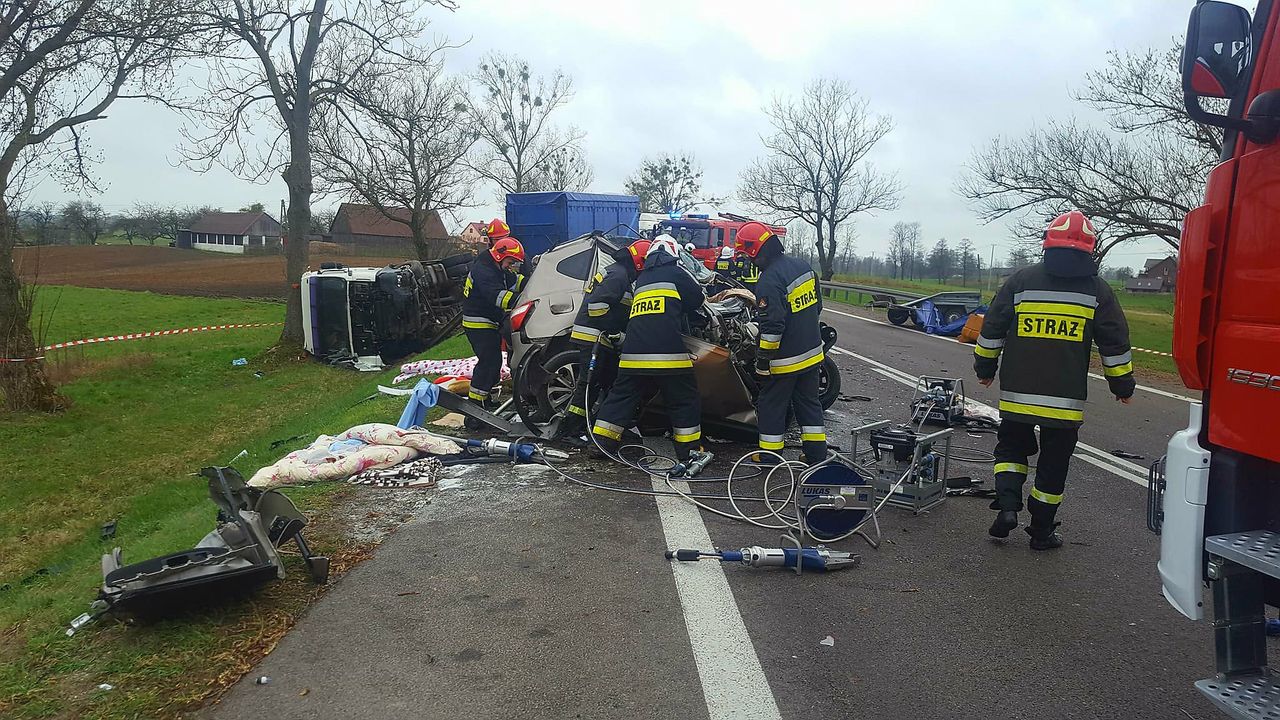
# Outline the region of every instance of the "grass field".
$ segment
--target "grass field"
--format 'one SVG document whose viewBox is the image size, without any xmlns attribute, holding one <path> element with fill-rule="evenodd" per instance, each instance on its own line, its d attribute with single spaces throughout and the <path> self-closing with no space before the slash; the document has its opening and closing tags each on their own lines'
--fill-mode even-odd
<svg viewBox="0 0 1280 720">
<path fill-rule="evenodd" d="M 1122 286 L 1113 283 L 1118 301 L 1124 309 L 1130 328 L 1131 344 L 1136 347 L 1170 353 L 1172 346 L 1173 314 L 1174 295 L 1170 294 L 1136 294 L 1123 291 Z M 924 280 L 908 281 L 880 277 L 836 276 L 836 281 L 895 289 L 922 294 L 929 294 L 946 291 L 979 291 L 985 302 L 989 302 L 994 293 L 981 288 L 945 284 Z M 1167 373 L 1177 373 L 1173 358 L 1140 352 L 1134 352 L 1135 367 Z M 833 289 L 832 299 L 858 305 L 859 294 Z M 861 295 L 863 303 L 870 298 L 865 295 Z"/>
<path fill-rule="evenodd" d="M 205 696 L 232 681 L 281 634 L 317 592 L 305 579 L 300 560 L 290 558 L 290 577 L 248 602 L 217 612 L 151 625 L 128 626 L 111 620 L 69 639 L 63 633 L 66 622 L 86 609 L 100 583 L 99 556 L 119 544 L 130 562 L 190 547 L 213 526 L 215 511 L 202 481 L 189 475 L 203 465 L 228 463 L 243 449 L 249 454 L 234 464 L 245 476 L 322 433 L 334 433 L 363 422 L 396 422 L 404 400 L 382 396 L 361 403 L 395 372 L 360 374 L 270 352 L 280 330 L 278 326 L 121 342 L 75 349 L 51 356 L 53 373 L 65 380 L 60 390 L 73 401 L 70 411 L 57 416 L 0 416 L 0 445 L 6 480 L 0 484 L 0 718 L 67 717 L 166 717 L 198 705 Z M 217 323 L 279 322 L 283 305 L 267 302 L 177 297 L 120 291 L 63 287 L 43 289 L 39 307 L 52 312 L 47 336 L 50 340 Z M 311 539 L 319 552 L 332 554 L 339 569 L 361 549 L 340 544 L 342 533 L 325 533 L 326 511 L 341 490 L 326 486 L 288 492 L 322 527 Z M 455 338 L 434 348 L 425 357 L 470 355 L 465 339 Z M 118 519 L 118 537 L 101 542 L 100 525 Z M 273 450 L 272 441 L 304 436 Z M 248 367 L 231 365 L 239 357 L 249 358 Z M 110 683 L 115 690 L 95 691 L 99 683 Z"/>
</svg>

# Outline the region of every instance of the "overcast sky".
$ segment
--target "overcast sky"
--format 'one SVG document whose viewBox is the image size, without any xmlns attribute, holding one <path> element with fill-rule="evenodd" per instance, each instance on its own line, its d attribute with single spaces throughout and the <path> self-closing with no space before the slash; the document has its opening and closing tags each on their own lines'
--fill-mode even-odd
<svg viewBox="0 0 1280 720">
<path fill-rule="evenodd" d="M 691 151 L 703 165 L 705 192 L 733 197 L 741 169 L 762 151 L 758 136 L 768 128 L 759 108 L 773 95 L 794 93 L 815 76 L 844 78 L 880 113 L 892 116 L 896 128 L 871 154 L 878 168 L 897 172 L 905 188 L 900 210 L 857 217 L 858 253 L 885 253 L 889 228 L 898 220 L 921 222 L 927 243 L 971 237 L 987 256 L 995 243 L 998 261 L 1011 241 L 1004 225 L 982 226 L 952 185 L 971 149 L 997 135 L 1018 136 L 1049 117 L 1089 114 L 1069 98 L 1086 73 L 1104 63 L 1106 50 L 1165 47 L 1184 33 L 1191 0 L 1121 0 L 1034 2 L 1023 0 L 917 0 L 818 2 L 521 0 L 460 0 L 457 11 L 429 10 L 433 33 L 467 45 L 449 55 L 450 70 L 466 73 L 488 49 L 524 56 L 535 74 L 559 67 L 574 79 L 575 96 L 556 119 L 585 131 L 588 156 L 596 171 L 592 191 L 617 193 L 645 154 Z M 177 118 L 157 107 L 120 103 L 90 133 L 104 159 L 97 173 L 108 189 L 96 200 L 113 213 L 139 200 L 181 204 L 210 204 L 232 210 L 258 200 L 275 214 L 286 192 L 282 180 L 254 186 L 218 168 L 202 176 L 177 166 Z M 1113 263 L 1140 266 L 1143 254 L 1163 255 L 1162 243 L 1126 247 Z M 485 219 L 501 213 L 491 189 L 477 193 L 486 203 L 465 219 Z M 51 180 L 37 188 L 36 198 L 61 201 L 68 196 Z M 740 209 L 732 199 L 723 209 Z"/>
</svg>

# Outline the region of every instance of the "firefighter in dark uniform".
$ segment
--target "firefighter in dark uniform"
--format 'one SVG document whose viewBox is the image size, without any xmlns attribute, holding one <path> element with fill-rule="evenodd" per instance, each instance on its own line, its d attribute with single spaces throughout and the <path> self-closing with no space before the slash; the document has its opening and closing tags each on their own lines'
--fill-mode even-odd
<svg viewBox="0 0 1280 720">
<path fill-rule="evenodd" d="M 742 254 L 738 254 L 734 259 L 731 268 L 731 273 L 735 277 L 748 289 L 754 289 L 761 275 L 761 269 L 752 262 L 751 258 Z"/>
<path fill-rule="evenodd" d="M 679 247 L 670 235 L 659 235 L 650 245 L 644 266 L 634 286 L 632 304 L 620 355 L 618 377 L 593 422 L 592 433 L 606 452 L 616 454 L 623 432 L 633 424 L 640 404 L 650 389 L 660 390 L 672 424 L 672 434 L 677 458 L 684 463 L 701 443 L 700 400 L 691 357 L 684 345 L 682 330 L 686 317 L 693 318 L 703 305 L 705 299 L 700 285 L 677 262 Z"/>
<path fill-rule="evenodd" d="M 587 283 L 582 304 L 576 316 L 570 339 L 580 350 L 580 370 L 566 416 L 559 430 L 560 436 L 578 435 L 585 430 L 589 388 L 591 405 L 598 405 L 607 389 L 612 386 L 618 370 L 618 351 L 609 339 L 625 330 L 632 303 L 632 286 L 643 264 L 649 244 L 649 240 L 637 240 L 622 251 L 607 268 L 595 274 Z M 594 371 L 587 377 L 593 351 L 597 357 Z"/>
<path fill-rule="evenodd" d="M 483 232 L 489 246 L 491 248 L 496 241 L 510 236 L 510 228 L 502 219 L 495 218 L 486 225 Z"/>
<path fill-rule="evenodd" d="M 1043 235 L 1044 262 L 1019 270 L 1002 285 L 987 312 L 975 350 L 975 371 L 981 384 L 989 386 L 1000 369 L 1000 422 L 994 462 L 997 516 L 988 534 L 1003 538 L 1016 528 L 1031 456 L 1039 452 L 1035 480 L 1026 503 L 1031 517 L 1028 532 L 1032 549 L 1044 550 L 1062 547 L 1055 517 L 1063 498 L 1069 462 L 1076 444 L 1086 398 L 1091 347 L 1097 344 L 1110 393 L 1127 405 L 1135 391 L 1127 322 L 1110 286 L 1098 277 L 1092 255 L 1098 239 L 1089 220 L 1077 210 L 1055 218 Z M 1039 426 L 1039 443 L 1034 431 Z M 997 367 L 1003 353 L 1003 367 Z"/>
<path fill-rule="evenodd" d="M 464 285 L 462 311 L 464 332 L 477 358 L 468 398 L 492 410 L 490 395 L 500 377 L 502 361 L 500 326 L 505 315 L 509 312 L 520 289 L 520 282 L 510 268 L 524 260 L 525 253 L 518 239 L 508 237 L 496 240 L 491 248 L 480 252 L 472 264 Z M 468 419 L 468 428 L 475 429 L 479 427 L 478 422 Z"/>
<path fill-rule="evenodd" d="M 788 410 L 793 410 L 800 429 L 805 461 L 811 465 L 827 460 L 826 437 L 819 391 L 820 366 L 825 358 L 819 320 L 822 304 L 816 275 L 807 262 L 784 255 L 781 239 L 762 223 L 750 222 L 739 229 L 735 241 L 737 248 L 758 270 L 758 281 L 754 284 L 759 330 L 756 371 L 763 379 L 757 407 L 760 449 L 777 453 L 783 448 Z M 761 454 L 756 456 L 757 461 L 768 463 L 771 456 Z"/>
</svg>

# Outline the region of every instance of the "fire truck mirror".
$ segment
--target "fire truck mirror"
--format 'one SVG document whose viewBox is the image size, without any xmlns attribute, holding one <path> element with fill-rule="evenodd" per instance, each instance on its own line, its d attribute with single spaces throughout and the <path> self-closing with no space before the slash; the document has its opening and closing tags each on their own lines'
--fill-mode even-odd
<svg viewBox="0 0 1280 720">
<path fill-rule="evenodd" d="M 1235 4 L 1210 0 L 1196 5 L 1191 14 L 1182 65 L 1184 91 L 1200 97 L 1233 99 L 1243 90 L 1252 58 L 1252 49 L 1250 29 L 1251 21 L 1247 10 Z"/>
</svg>

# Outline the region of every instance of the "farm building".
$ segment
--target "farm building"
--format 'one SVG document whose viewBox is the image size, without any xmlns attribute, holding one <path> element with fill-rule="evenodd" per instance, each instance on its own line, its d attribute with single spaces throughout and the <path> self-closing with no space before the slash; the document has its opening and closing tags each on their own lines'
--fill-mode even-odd
<svg viewBox="0 0 1280 720">
<path fill-rule="evenodd" d="M 265 212 L 217 212 L 205 214 L 187 229 L 179 230 L 175 243 L 178 247 L 237 254 L 278 251 L 281 246 L 281 224 Z"/>
<path fill-rule="evenodd" d="M 344 202 L 339 208 L 331 226 L 328 240 L 343 246 L 356 253 L 375 252 L 414 254 L 413 234 L 408 224 L 410 212 L 407 208 L 393 208 L 390 213 L 399 219 L 391 219 L 372 206 Z M 449 242 L 449 234 L 435 211 L 430 211 L 427 223 L 426 238 L 428 242 L 437 241 L 443 244 Z"/>
<path fill-rule="evenodd" d="M 1125 289 L 1129 292 L 1172 292 L 1175 287 L 1177 272 L 1177 260 L 1173 256 L 1160 259 L 1149 259 L 1145 262 L 1143 271 L 1136 277 L 1130 279 L 1126 282 Z"/>
<path fill-rule="evenodd" d="M 487 223 L 479 222 L 471 222 L 463 230 L 460 236 L 462 242 L 468 245 L 483 245 L 487 244 L 487 238 L 484 232 Z"/>
</svg>

